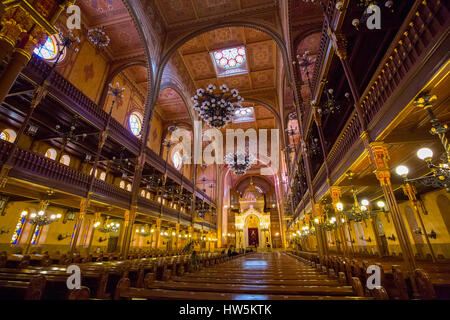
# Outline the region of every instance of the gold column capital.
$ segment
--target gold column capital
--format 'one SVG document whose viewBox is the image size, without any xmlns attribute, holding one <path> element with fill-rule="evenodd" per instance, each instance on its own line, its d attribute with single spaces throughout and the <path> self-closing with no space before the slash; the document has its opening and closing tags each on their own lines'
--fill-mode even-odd
<svg viewBox="0 0 450 320">
<path fill-rule="evenodd" d="M 417 107 L 425 109 L 431 108 L 436 101 L 437 101 L 437 97 L 436 95 L 432 95 L 427 92 L 424 92 L 420 97 L 416 99 L 413 103 L 414 106 Z"/>
</svg>

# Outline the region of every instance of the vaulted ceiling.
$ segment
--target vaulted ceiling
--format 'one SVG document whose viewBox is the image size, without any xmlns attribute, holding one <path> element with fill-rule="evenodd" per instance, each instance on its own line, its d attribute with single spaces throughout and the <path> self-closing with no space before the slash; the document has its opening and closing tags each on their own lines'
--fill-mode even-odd
<svg viewBox="0 0 450 320">
<path fill-rule="evenodd" d="M 211 83 L 217 86 L 217 87 L 224 83 L 229 87 L 238 89 L 241 94 L 251 91 L 263 89 L 275 89 L 277 49 L 275 41 L 272 40 L 269 35 L 255 29 L 240 27 L 228 27 L 214 30 L 199 36 L 189 41 L 178 50 L 180 54 L 192 80 L 198 88 L 205 88 Z M 239 46 L 245 46 L 247 57 L 248 73 L 244 74 L 226 77 L 218 78 L 214 67 L 213 60 L 210 53 L 219 49 L 224 49 Z"/>
</svg>

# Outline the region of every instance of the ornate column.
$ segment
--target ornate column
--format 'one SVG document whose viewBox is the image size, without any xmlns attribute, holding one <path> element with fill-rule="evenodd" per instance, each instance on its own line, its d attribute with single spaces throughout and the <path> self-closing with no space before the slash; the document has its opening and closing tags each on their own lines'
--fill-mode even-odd
<svg viewBox="0 0 450 320">
<path fill-rule="evenodd" d="M 396 231 L 405 262 L 411 277 L 413 277 L 413 273 L 416 268 L 416 264 L 410 240 L 393 191 L 390 178 L 390 170 L 388 162 L 389 156 L 386 146 L 382 143 L 375 142 L 370 144 L 375 158 L 375 167 L 376 165 L 375 175 L 379 181 L 392 216 L 392 220 Z"/>
<path fill-rule="evenodd" d="M 155 229 L 156 235 L 156 249 L 160 249 L 162 241 L 161 232 L 161 220 L 162 219 L 158 218 L 156 220 L 156 231 Z"/>
<path fill-rule="evenodd" d="M 331 196 L 334 209 L 337 214 L 337 229 L 339 237 L 339 240 L 342 247 L 343 255 L 348 258 L 350 254 L 348 244 L 346 239 L 344 227 L 344 223 L 342 221 L 343 217 L 340 213 L 339 215 L 339 211 L 337 208 L 337 204 L 341 202 L 341 194 L 342 196 L 341 188 L 336 186 L 331 186 L 330 189 Z"/>
<path fill-rule="evenodd" d="M 121 256 L 125 259 L 127 259 L 128 254 L 130 245 L 131 245 L 131 241 L 133 234 L 133 227 L 136 215 L 136 207 L 132 206 L 130 210 L 126 210 L 124 215 L 123 234 L 121 248 Z"/>
<path fill-rule="evenodd" d="M 322 256 L 327 255 L 327 245 L 326 238 L 324 232 L 325 232 L 320 224 L 322 223 L 323 219 L 323 209 L 322 204 L 318 203 L 314 205 L 315 209 L 315 214 L 313 214 L 313 218 L 314 220 L 318 219 L 320 223 L 315 223 L 316 235 L 318 246 L 319 255 L 322 257 Z"/>
<path fill-rule="evenodd" d="M 78 240 L 82 225 L 88 209 L 90 200 L 86 198 L 82 198 L 80 202 L 80 211 L 78 216 L 75 222 L 75 228 L 71 244 L 71 253 L 75 252 Z"/>
</svg>

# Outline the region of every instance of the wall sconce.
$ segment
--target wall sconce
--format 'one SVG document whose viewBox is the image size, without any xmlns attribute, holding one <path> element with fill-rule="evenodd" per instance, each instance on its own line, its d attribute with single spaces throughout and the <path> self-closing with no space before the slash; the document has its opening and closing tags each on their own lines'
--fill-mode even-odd
<svg viewBox="0 0 450 320">
<path fill-rule="evenodd" d="M 367 239 L 363 238 L 365 237 L 360 237 L 360 240 L 367 242 L 372 242 L 371 238 L 370 237 Z"/>
<path fill-rule="evenodd" d="M 435 239 L 437 238 L 437 236 L 436 232 L 432 229 L 430 233 L 426 235 L 430 238 Z M 423 235 L 423 233 L 421 229 L 422 228 L 418 228 L 413 230 L 413 232 L 416 234 Z"/>
<path fill-rule="evenodd" d="M 396 241 L 396 238 L 394 234 L 393 233 L 391 237 L 387 237 L 388 240 L 392 241 Z"/>
<path fill-rule="evenodd" d="M 5 228 L 1 228 L 3 229 L 0 229 L 0 235 L 4 234 L 8 234 L 10 232 L 9 228 L 7 231 Z"/>
<path fill-rule="evenodd" d="M 59 242 L 60 241 L 61 241 L 67 238 L 69 238 L 73 235 L 70 233 L 66 233 L 65 235 L 59 234 L 57 238 Z"/>
</svg>

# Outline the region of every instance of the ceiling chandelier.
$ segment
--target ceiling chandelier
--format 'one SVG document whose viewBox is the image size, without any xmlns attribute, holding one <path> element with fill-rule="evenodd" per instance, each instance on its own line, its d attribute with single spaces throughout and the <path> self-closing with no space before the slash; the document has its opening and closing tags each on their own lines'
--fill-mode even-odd
<svg viewBox="0 0 450 320">
<path fill-rule="evenodd" d="M 88 30 L 88 38 L 89 40 L 95 47 L 100 48 L 104 48 L 108 46 L 110 42 L 110 38 L 109 37 L 104 31 L 104 27 L 99 28 L 95 28 Z"/>
<path fill-rule="evenodd" d="M 245 100 L 239 95 L 238 89 L 229 90 L 227 86 L 224 84 L 219 87 L 220 92 L 216 93 L 216 86 L 211 84 L 205 89 L 198 89 L 197 94 L 192 97 L 194 104 L 194 109 L 199 112 L 199 116 L 212 127 L 221 128 L 227 125 L 231 121 L 236 109 L 242 107 L 241 103 Z"/>
<path fill-rule="evenodd" d="M 256 162 L 256 158 L 250 153 L 230 153 L 226 155 L 225 156 L 224 160 L 228 167 L 233 170 L 236 175 L 241 175 L 245 174 L 248 169 L 250 169 L 252 165 Z"/>
</svg>

